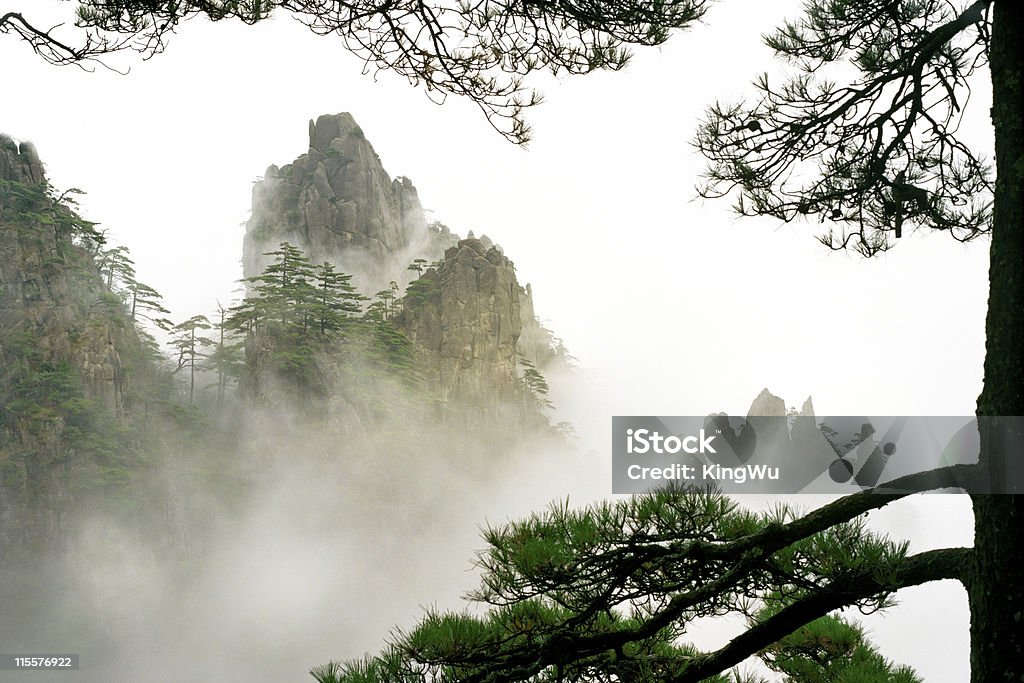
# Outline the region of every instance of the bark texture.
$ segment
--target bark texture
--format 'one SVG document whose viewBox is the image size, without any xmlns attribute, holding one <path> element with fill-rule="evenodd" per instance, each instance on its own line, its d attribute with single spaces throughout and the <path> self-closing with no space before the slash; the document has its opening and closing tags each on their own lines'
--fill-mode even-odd
<svg viewBox="0 0 1024 683">
<path fill-rule="evenodd" d="M 991 247 L 990 290 L 986 328 L 986 351 L 984 387 L 978 402 L 978 415 L 1024 415 L 1024 206 L 1024 140 L 1022 134 L 1022 62 L 1019 49 L 1024 39 L 1024 4 L 1016 0 L 996 0 L 993 5 L 990 63 L 993 91 L 992 119 L 994 124 L 997 177 Z M 968 584 L 971 618 L 972 683 L 984 683 L 1024 680 L 1024 576 L 1020 563 L 1024 553 L 1024 495 L 974 495 L 975 549 L 972 577 Z M 1006 482 L 1009 472 L 1021 467 L 1021 436 L 1007 440 L 985 428 L 981 429 L 982 467 L 992 483 Z"/>
</svg>

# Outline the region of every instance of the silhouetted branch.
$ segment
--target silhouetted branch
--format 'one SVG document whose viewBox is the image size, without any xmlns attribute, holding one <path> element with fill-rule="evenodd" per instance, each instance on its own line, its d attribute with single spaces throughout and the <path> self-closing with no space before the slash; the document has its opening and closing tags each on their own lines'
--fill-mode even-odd
<svg viewBox="0 0 1024 683">
<path fill-rule="evenodd" d="M 798 74 L 776 87 L 765 74 L 755 83 L 761 97 L 755 104 L 713 105 L 697 135 L 696 146 L 711 160 L 699 193 L 708 198 L 738 193 L 737 211 L 746 215 L 769 215 L 785 221 L 812 216 L 835 225 L 820 240 L 835 250 L 852 247 L 867 256 L 891 247 L 889 236 L 901 237 L 904 226 L 925 226 L 946 231 L 963 242 L 990 230 L 993 183 L 991 166 L 956 135 L 964 102 L 970 97 L 970 76 L 987 62 L 987 12 L 991 0 L 978 0 L 959 12 L 944 0 L 917 3 L 883 0 L 847 4 L 840 12 L 831 3 L 814 0 L 801 22 L 789 23 L 766 39 L 769 46 L 800 69 Z M 842 87 L 828 79 L 839 59 L 847 59 L 860 76 Z"/>
<path fill-rule="evenodd" d="M 889 605 L 889 595 L 900 588 L 940 579 L 962 579 L 969 549 L 943 550 L 907 557 L 901 548 L 865 538 L 856 517 L 922 490 L 973 486 L 976 465 L 957 465 L 899 478 L 836 501 L 788 523 L 768 522 L 752 533 L 718 541 L 716 525 L 734 514 L 712 494 L 697 494 L 693 500 L 682 494 L 679 527 L 665 520 L 663 533 L 650 534 L 645 525 L 613 532 L 624 520 L 628 527 L 647 514 L 643 501 L 621 508 L 596 508 L 585 516 L 602 522 L 582 522 L 559 508 L 543 521 L 537 519 L 487 534 L 493 551 L 481 558 L 485 587 L 470 597 L 507 610 L 538 600 L 565 614 L 531 627 L 532 638 L 524 642 L 519 632 L 453 653 L 442 649 L 439 654 L 409 649 L 407 655 L 424 667 L 466 666 L 458 679 L 467 683 L 506 683 L 529 680 L 551 670 L 619 661 L 628 647 L 643 649 L 645 643 L 672 639 L 694 617 L 737 613 L 751 615 L 747 601 L 785 600 L 788 605 L 719 651 L 705 655 L 696 653 L 676 663 L 674 681 L 700 680 L 726 669 L 806 623 L 833 610 L 853 606 L 872 611 Z M 574 549 L 561 565 L 522 566 L 514 547 L 533 538 Z M 577 522 L 599 539 L 576 547 Z M 814 568 L 823 557 L 837 558 L 851 552 L 849 561 L 838 561 L 830 568 Z M 629 621 L 614 616 L 612 610 L 621 607 L 644 615 Z M 704 515 L 709 526 L 702 532 Z"/>
<path fill-rule="evenodd" d="M 948 579 L 964 581 L 971 555 L 971 548 L 951 548 L 929 551 L 908 557 L 895 566 L 886 568 L 866 568 L 857 573 L 838 578 L 832 586 L 793 603 L 761 622 L 754 625 L 715 652 L 697 657 L 683 669 L 682 673 L 667 679 L 673 683 L 694 683 L 726 670 L 785 637 L 807 623 L 873 594 L 888 592 L 933 581 Z"/>
<path fill-rule="evenodd" d="M 555 74 L 585 74 L 598 69 L 621 69 L 629 59 L 628 45 L 661 45 L 673 29 L 685 27 L 703 16 L 709 0 L 626 0 L 596 3 L 585 0 L 463 0 L 456 2 L 429 2 L 425 0 L 192 0 L 80 0 L 75 23 L 85 42 L 77 48 L 29 25 L 20 14 L 6 14 L 0 33 L 12 32 L 27 40 L 38 55 L 55 64 L 94 62 L 106 54 L 130 48 L 146 59 L 165 50 L 167 38 L 183 23 L 201 17 L 214 21 L 233 20 L 252 25 L 268 18 L 275 12 L 290 14 L 317 35 L 338 37 L 346 48 L 364 60 L 368 72 L 391 71 L 424 88 L 437 102 L 452 94 L 471 100 L 483 111 L 491 125 L 510 141 L 523 145 L 530 137 L 523 111 L 540 103 L 541 95 L 524 84 L 525 75 L 542 69 Z"/>
</svg>

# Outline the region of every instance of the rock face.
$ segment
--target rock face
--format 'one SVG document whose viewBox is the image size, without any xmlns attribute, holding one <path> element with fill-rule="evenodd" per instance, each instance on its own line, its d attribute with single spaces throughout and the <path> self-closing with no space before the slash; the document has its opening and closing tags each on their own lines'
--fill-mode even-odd
<svg viewBox="0 0 1024 683">
<path fill-rule="evenodd" d="M 139 349 L 139 341 L 120 301 L 106 289 L 93 262 L 93 255 L 75 231 L 77 216 L 50 198 L 42 165 L 31 144 L 15 145 L 9 137 L 0 136 L 0 531 L 20 536 L 8 540 L 49 543 L 60 536 L 75 485 L 69 481 L 82 464 L 69 428 L 81 434 L 87 415 L 121 416 L 126 408 L 126 371 L 123 356 L 127 348 Z"/>
<path fill-rule="evenodd" d="M 45 176 L 43 167 L 34 146 L 30 143 L 24 141 L 18 145 L 8 135 L 0 134 L 0 180 L 4 180 L 33 185 L 40 185 L 45 184 Z"/>
<path fill-rule="evenodd" d="M 398 323 L 414 342 L 425 358 L 427 367 L 435 369 L 431 379 L 442 400 L 456 405 L 477 407 L 490 410 L 517 398 L 517 345 L 522 329 L 522 291 L 516 279 L 512 262 L 495 246 L 487 247 L 480 239 L 464 239 L 446 251 L 444 260 L 439 269 L 431 268 L 408 289 Z"/>
<path fill-rule="evenodd" d="M 243 269 L 246 277 L 259 274 L 268 263 L 264 253 L 273 250 L 284 240 L 302 249 L 316 264 L 327 260 L 352 276 L 360 288 L 371 293 L 382 289 L 416 257 L 435 258 L 452 240 L 438 229 L 430 231 L 416 189 L 408 178 L 390 178 L 373 148 L 349 113 L 321 116 L 309 125 L 309 150 L 285 167 L 269 166 L 262 180 L 254 185 L 252 216 L 248 223 L 243 249 Z"/>
<path fill-rule="evenodd" d="M 391 179 L 351 114 L 324 115 L 310 122 L 308 151 L 281 169 L 272 165 L 254 189 L 252 215 L 244 242 L 244 273 L 247 278 L 259 274 L 269 261 L 264 255 L 285 240 L 300 248 L 315 263 L 330 261 L 341 271 L 353 275 L 353 283 L 368 297 L 395 281 L 401 290 L 409 283 L 396 324 L 413 341 L 432 390 L 446 404 L 492 408 L 522 399 L 518 357 L 523 354 L 540 368 L 555 355 L 551 335 L 534 317 L 531 288 L 519 285 L 512 263 L 486 235 L 461 240 L 440 223 L 428 223 L 415 188 L 407 178 Z M 416 273 L 406 268 L 416 258 L 431 264 L 415 282 Z M 255 376 L 250 384 L 257 386 L 261 379 Z"/>
<path fill-rule="evenodd" d="M 528 282 L 524 287 L 520 287 L 520 295 L 522 330 L 517 346 L 518 352 L 523 356 L 529 359 L 538 367 L 542 368 L 554 361 L 565 360 L 565 349 L 561 346 L 561 342 L 553 337 L 551 331 L 542 326 L 535 313 L 533 299 L 532 286 Z"/>
<path fill-rule="evenodd" d="M 765 387 L 754 400 L 751 405 L 747 413 L 748 417 L 769 417 L 774 418 L 781 417 L 785 417 L 787 413 L 785 402 L 782 398 L 774 395 Z"/>
<path fill-rule="evenodd" d="M 0 136 L 0 181 L 6 181 L 0 189 L 0 329 L 10 332 L 16 330 L 33 339 L 34 350 L 44 362 L 68 362 L 80 375 L 85 398 L 101 405 L 111 414 L 119 415 L 123 407 L 122 361 L 116 345 L 131 336 L 118 324 L 95 320 L 83 321 L 79 309 L 84 297 L 97 296 L 100 285 L 97 275 L 71 267 L 78 256 L 68 242 L 71 236 L 60 234 L 60 224 L 52 222 L 58 214 L 71 215 L 66 207 L 57 206 L 45 196 L 46 180 L 42 165 L 32 145 L 23 142 L 17 149 L 9 137 Z"/>
<path fill-rule="evenodd" d="M 786 473 L 788 484 L 798 490 L 809 484 L 822 473 L 826 472 L 831 462 L 826 456 L 832 452 L 817 426 L 812 399 L 808 397 L 797 412 L 787 412 L 785 401 L 765 388 L 753 401 L 747 415 L 747 420 L 756 435 L 757 447 L 763 451 L 778 454 L 776 459 L 766 464 L 779 467 L 781 471 Z M 757 491 L 756 485 L 750 491 Z"/>
</svg>

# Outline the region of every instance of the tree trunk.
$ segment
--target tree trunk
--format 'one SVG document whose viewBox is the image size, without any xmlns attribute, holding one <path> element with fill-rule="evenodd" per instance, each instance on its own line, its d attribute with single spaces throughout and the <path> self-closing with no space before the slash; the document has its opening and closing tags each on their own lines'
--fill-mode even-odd
<svg viewBox="0 0 1024 683">
<path fill-rule="evenodd" d="M 978 415 L 1024 416 L 1024 192 L 1024 141 L 1021 118 L 1024 109 L 1022 61 L 1018 47 L 1024 42 L 1024 4 L 1016 0 L 996 0 L 993 5 L 990 63 L 993 91 L 993 117 L 997 174 L 990 262 L 990 292 L 986 325 L 986 354 L 983 391 L 978 401 Z M 975 554 L 968 590 L 971 615 L 971 655 L 972 683 L 985 683 L 1024 680 L 1024 573 L 1020 568 L 1024 552 L 1024 495 L 973 495 L 975 519 Z M 982 466 L 994 483 L 1005 483 L 1010 470 L 1020 471 L 1022 441 L 1013 438 L 1009 443 L 985 427 L 981 428 Z M 1006 457 L 1016 449 L 1015 458 Z"/>
</svg>

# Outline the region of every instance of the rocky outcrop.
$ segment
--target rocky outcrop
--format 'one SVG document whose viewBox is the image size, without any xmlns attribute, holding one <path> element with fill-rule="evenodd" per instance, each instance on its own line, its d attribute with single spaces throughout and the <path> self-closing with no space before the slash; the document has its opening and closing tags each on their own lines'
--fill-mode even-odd
<svg viewBox="0 0 1024 683">
<path fill-rule="evenodd" d="M 0 180 L 12 181 L 32 185 L 45 185 L 45 175 L 43 167 L 34 146 L 30 142 L 15 143 L 12 138 L 0 133 Z"/>
<path fill-rule="evenodd" d="M 62 229 L 71 222 L 71 211 L 48 197 L 43 167 L 32 145 L 23 143 L 15 149 L 10 137 L 0 137 L 0 222 L 0 330 L 33 340 L 33 353 L 45 363 L 67 362 L 78 372 L 86 399 L 103 406 L 111 414 L 120 414 L 123 408 L 122 360 L 117 349 L 119 343 L 137 342 L 122 320 L 102 316 L 85 319 L 82 313 L 105 291 L 81 247 L 73 244 L 73 236 Z"/>
<path fill-rule="evenodd" d="M 89 226 L 50 196 L 43 168 L 31 144 L 15 145 L 9 137 L 0 136 L 0 526 L 7 534 L 48 543 L 59 537 L 73 489 L 83 487 L 72 475 L 82 467 L 81 455 L 98 419 L 122 417 L 127 407 L 125 353 L 141 344 L 119 298 L 106 289 L 93 260 L 96 243 L 82 237 Z"/>
<path fill-rule="evenodd" d="M 247 223 L 243 249 L 244 276 L 258 275 L 268 262 L 263 255 L 286 240 L 303 250 L 315 263 L 328 261 L 352 276 L 363 291 L 374 292 L 384 288 L 391 279 L 406 280 L 404 269 L 414 257 L 437 258 L 452 241 L 440 228 L 430 230 L 415 187 L 407 177 L 390 178 L 374 149 L 350 114 L 324 115 L 309 123 L 309 150 L 284 167 L 270 166 L 253 190 L 252 216 Z"/>
<path fill-rule="evenodd" d="M 774 395 L 765 387 L 759 394 L 752 403 L 747 413 L 748 417 L 785 417 L 787 413 L 784 399 Z"/>
<path fill-rule="evenodd" d="M 476 238 L 462 240 L 447 250 L 441 267 L 428 269 L 420 279 L 411 284 L 403 301 L 403 310 L 398 320 L 399 326 L 409 335 L 423 355 L 426 367 L 432 369 L 430 378 L 441 399 L 452 404 L 490 409 L 518 397 L 517 362 L 517 343 L 522 330 L 522 310 L 521 289 L 517 281 L 512 262 L 495 246 L 487 248 L 484 242 Z"/>
<path fill-rule="evenodd" d="M 254 188 L 252 216 L 247 225 L 243 260 L 245 277 L 257 276 L 269 262 L 265 254 L 286 240 L 300 249 L 315 263 L 328 261 L 353 277 L 353 282 L 368 298 L 396 282 L 398 297 L 405 290 L 403 309 L 396 323 L 413 342 L 432 391 L 448 405 L 491 407 L 522 397 L 518 358 L 523 355 L 540 369 L 558 355 L 550 332 L 540 325 L 534 314 L 531 288 L 518 284 L 512 263 L 486 234 L 461 240 L 441 223 L 427 221 L 415 187 L 407 178 L 390 179 L 374 149 L 350 114 L 323 115 L 309 125 L 309 150 L 285 167 L 271 166 Z M 248 384 L 262 396 L 272 384 L 251 366 Z M 262 347 L 257 344 L 250 349 L 250 367 Z M 407 267 L 420 258 L 414 270 Z"/>
<path fill-rule="evenodd" d="M 777 467 L 786 474 L 787 484 L 800 490 L 826 471 L 831 463 L 829 456 L 832 452 L 818 427 L 811 397 L 806 398 L 799 411 L 787 411 L 785 401 L 765 388 L 753 401 L 747 415 L 747 422 L 752 429 L 758 452 L 773 454 L 771 460 L 761 463 Z M 749 489 L 753 491 L 758 490 L 756 484 Z M 771 485 L 766 483 L 766 490 L 771 490 Z"/>
<path fill-rule="evenodd" d="M 535 313 L 532 288 L 528 282 L 524 287 L 520 287 L 520 294 L 522 329 L 518 344 L 518 352 L 535 364 L 539 368 L 546 368 L 551 362 L 566 361 L 566 353 L 559 340 L 555 339 L 550 330 L 543 326 Z"/>
</svg>

